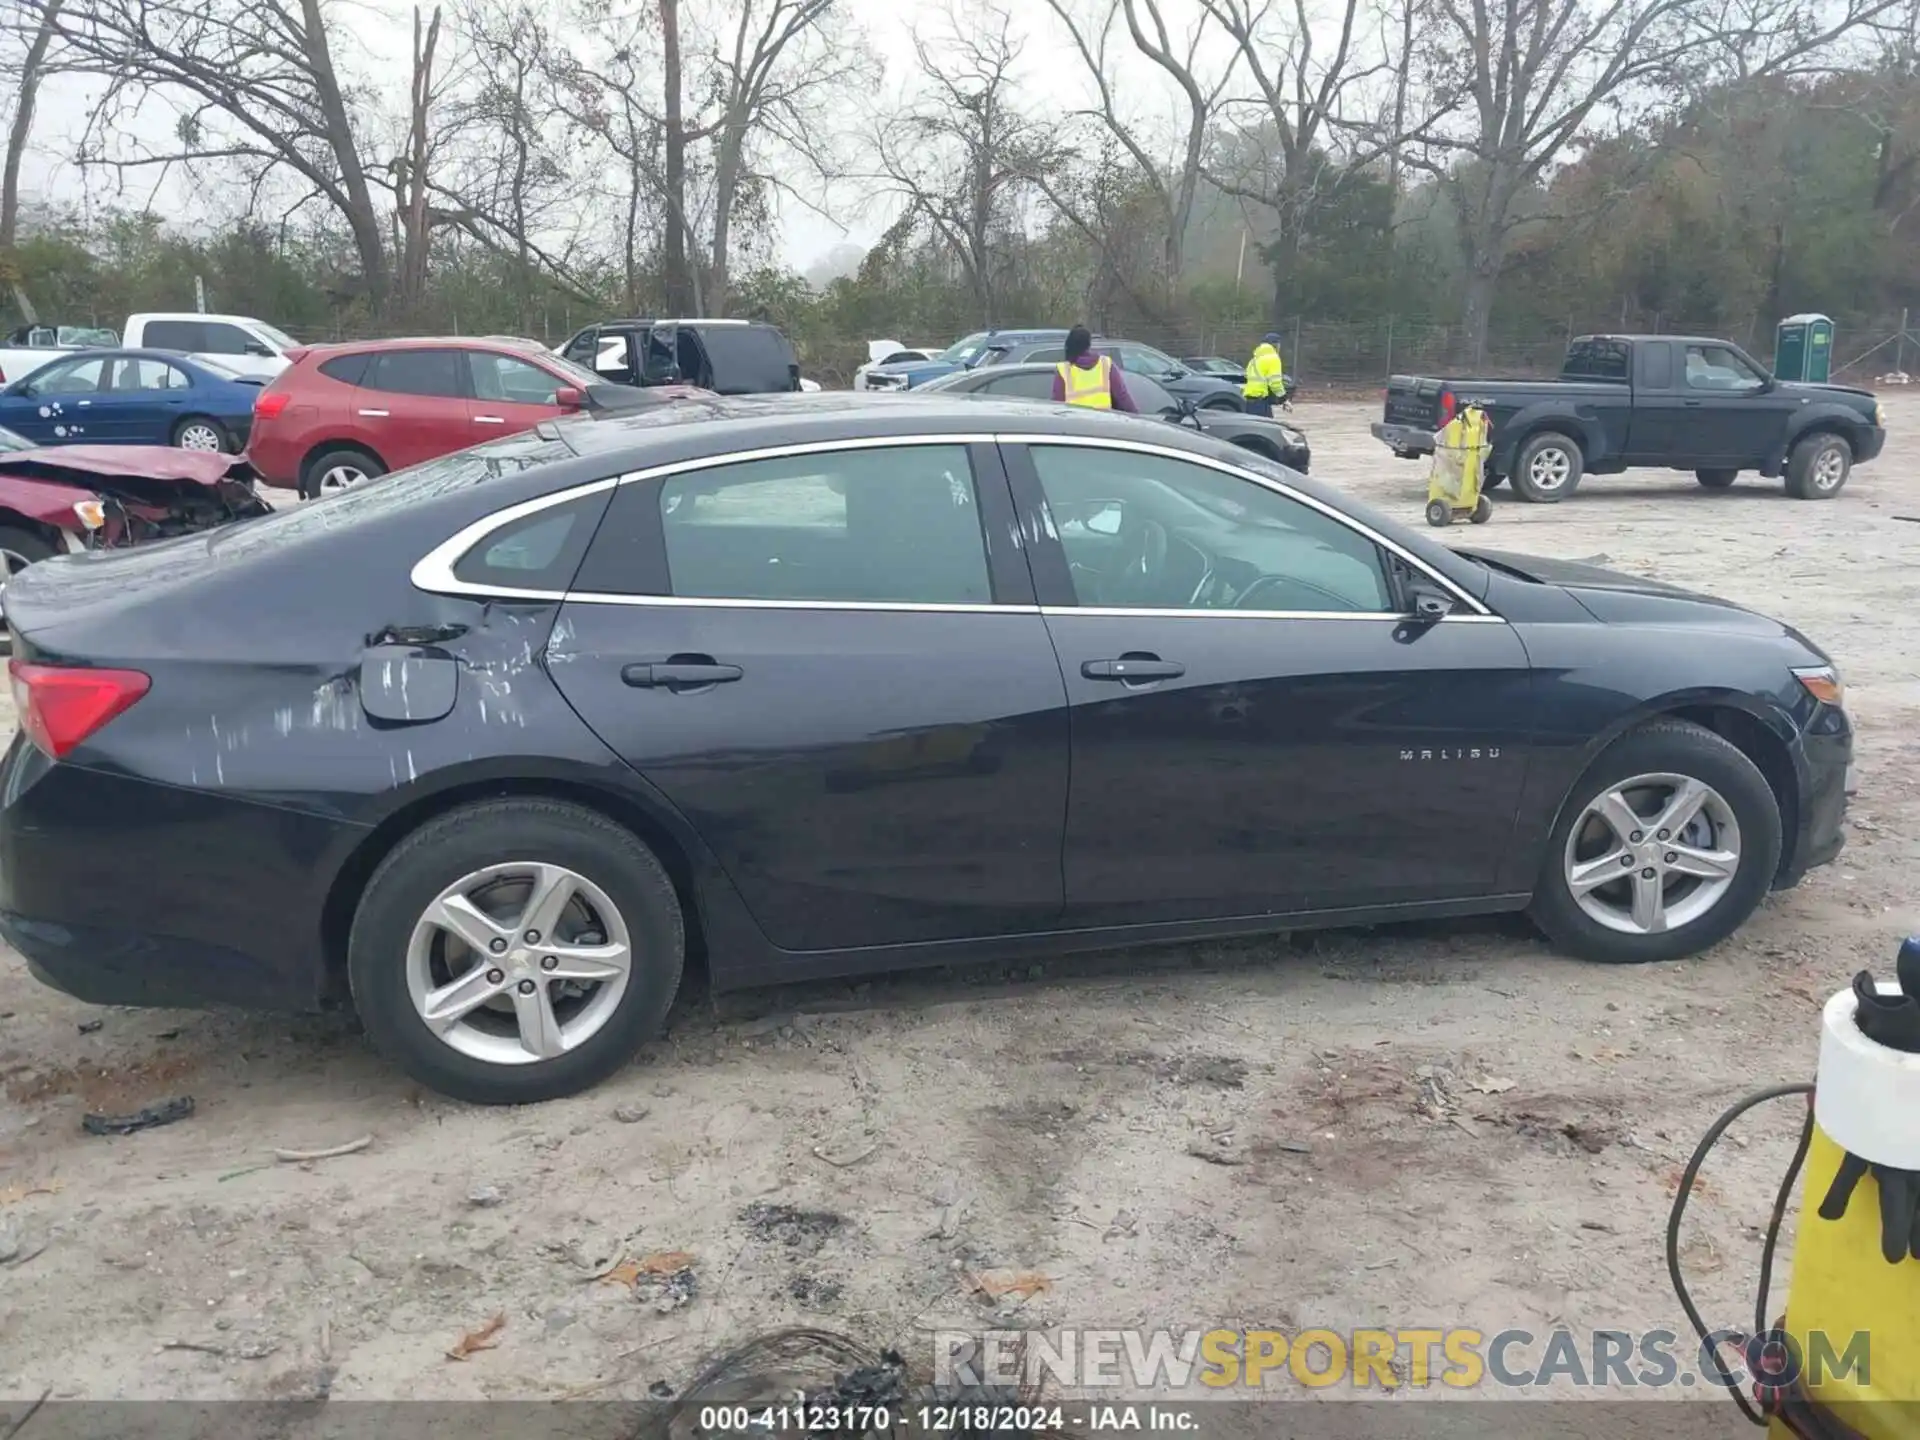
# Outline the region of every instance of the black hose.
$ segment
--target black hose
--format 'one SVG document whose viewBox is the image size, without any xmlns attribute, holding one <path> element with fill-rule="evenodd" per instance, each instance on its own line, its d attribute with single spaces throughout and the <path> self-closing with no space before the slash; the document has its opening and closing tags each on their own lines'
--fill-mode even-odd
<svg viewBox="0 0 1920 1440">
<path fill-rule="evenodd" d="M 1703 1351 L 1718 1372 L 1720 1382 L 1745 1416 L 1755 1426 L 1764 1427 L 1769 1423 L 1741 1390 L 1714 1346 L 1707 1343 L 1711 1332 L 1696 1307 L 1685 1284 L 1679 1264 L 1679 1235 L 1686 1207 L 1701 1166 L 1726 1130 L 1742 1115 L 1764 1103 L 1791 1095 L 1811 1095 L 1814 1087 L 1806 1082 L 1772 1087 L 1751 1094 L 1724 1111 L 1706 1131 L 1683 1172 L 1667 1226 L 1666 1257 L 1671 1284 L 1687 1316 L 1702 1341 Z M 1784 1209 L 1811 1137 L 1811 1111 L 1800 1147 L 1778 1195 L 1764 1260 L 1770 1266 Z M 1767 1280 L 1763 1274 L 1760 1307 L 1762 1318 L 1757 1331 L 1766 1330 L 1764 1315 Z"/>
<path fill-rule="evenodd" d="M 1810 1147 L 1814 1126 L 1813 1110 L 1809 1104 L 1796 1149 L 1777 1193 L 1763 1249 L 1756 1303 L 1756 1334 L 1765 1333 L 1770 1327 L 1768 1304 L 1772 1268 L 1780 1232 L 1792 1192 Z"/>
</svg>

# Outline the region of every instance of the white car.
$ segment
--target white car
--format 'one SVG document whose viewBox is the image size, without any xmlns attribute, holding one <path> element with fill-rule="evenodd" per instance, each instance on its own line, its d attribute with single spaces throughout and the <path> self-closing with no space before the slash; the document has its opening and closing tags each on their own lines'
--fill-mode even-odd
<svg viewBox="0 0 1920 1440">
<path fill-rule="evenodd" d="M 852 388 L 863 391 L 874 387 L 868 384 L 870 370 L 875 366 L 931 360 L 939 354 L 938 348 L 904 346 L 900 342 L 889 340 L 869 340 L 869 362 L 855 369 Z"/>
<path fill-rule="evenodd" d="M 248 316 L 175 312 L 130 315 L 121 334 L 124 347 L 175 351 L 196 359 L 209 360 L 241 375 L 271 378 L 289 365 L 288 353 L 301 343 L 266 322 Z"/>
</svg>

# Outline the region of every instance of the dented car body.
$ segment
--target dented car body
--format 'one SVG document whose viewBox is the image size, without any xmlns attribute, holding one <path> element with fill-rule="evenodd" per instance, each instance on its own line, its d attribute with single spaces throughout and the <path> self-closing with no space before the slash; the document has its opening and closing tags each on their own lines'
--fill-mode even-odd
<svg viewBox="0 0 1920 1440">
<path fill-rule="evenodd" d="M 975 399 L 701 399 L 548 425 L 245 524 L 120 555 L 71 555 L 26 572 L 10 600 L 23 728 L 0 767 L 0 929 L 45 981 L 93 1002 L 299 1007 L 352 998 L 377 1041 L 429 1084 L 479 1100 L 542 1099 L 609 1074 L 665 1015 L 688 947 L 720 987 L 1291 928 L 1526 909 L 1567 949 L 1611 960 L 1689 954 L 1840 849 L 1852 734 L 1827 657 L 1789 627 L 1730 605 L 1589 567 L 1457 554 L 1257 455 L 1153 421 Z M 550 954 L 550 925 L 474 919 L 463 889 L 524 863 L 589 898 L 596 923 Z M 1675 884 L 1581 907 L 1608 816 L 1671 802 L 1690 816 L 1616 878 L 1677 866 Z"/>
</svg>

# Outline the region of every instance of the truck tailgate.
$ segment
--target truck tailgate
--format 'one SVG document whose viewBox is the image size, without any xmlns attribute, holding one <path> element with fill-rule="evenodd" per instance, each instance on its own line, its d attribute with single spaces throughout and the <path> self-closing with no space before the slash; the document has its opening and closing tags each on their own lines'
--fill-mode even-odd
<svg viewBox="0 0 1920 1440">
<path fill-rule="evenodd" d="M 1437 430 L 1441 423 L 1439 415 L 1440 399 L 1445 384 L 1441 379 L 1404 375 L 1390 376 L 1386 393 L 1384 420 L 1388 425 L 1402 425 L 1427 430 Z"/>
</svg>

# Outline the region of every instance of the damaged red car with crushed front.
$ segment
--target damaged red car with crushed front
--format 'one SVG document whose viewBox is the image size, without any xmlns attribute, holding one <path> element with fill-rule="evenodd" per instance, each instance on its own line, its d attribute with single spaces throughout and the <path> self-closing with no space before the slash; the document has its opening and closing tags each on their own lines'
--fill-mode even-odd
<svg viewBox="0 0 1920 1440">
<path fill-rule="evenodd" d="M 28 565 L 60 553 L 127 547 L 213 528 L 269 512 L 270 508 L 254 491 L 252 471 L 240 456 L 154 446 L 86 445 L 37 447 L 11 431 L 0 431 L 0 611 L 3 607 L 5 581 Z"/>
</svg>

